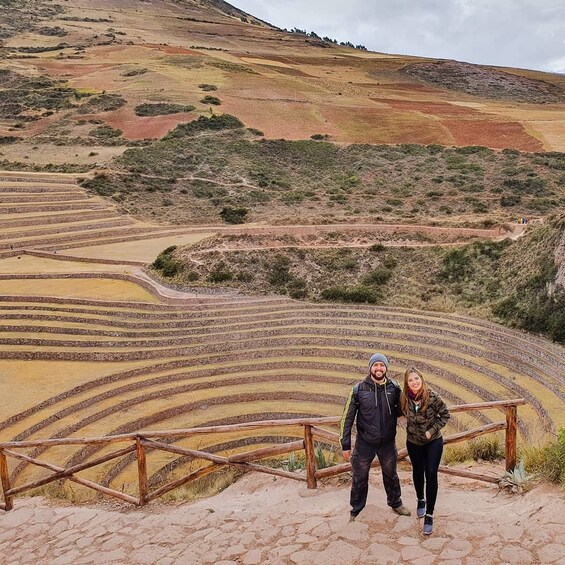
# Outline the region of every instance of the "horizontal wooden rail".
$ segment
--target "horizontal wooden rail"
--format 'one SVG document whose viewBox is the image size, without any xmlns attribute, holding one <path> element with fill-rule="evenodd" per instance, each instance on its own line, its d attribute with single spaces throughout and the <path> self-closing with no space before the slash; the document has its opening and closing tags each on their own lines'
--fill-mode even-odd
<svg viewBox="0 0 565 565">
<path fill-rule="evenodd" d="M 97 437 L 58 438 L 39 440 L 30 440 L 15 442 L 0 442 L 0 449 L 8 448 L 29 447 L 46 447 L 62 445 L 89 445 L 133 441 L 140 436 L 147 439 L 156 438 L 174 438 L 178 439 L 195 435 L 206 434 L 225 433 L 274 427 L 302 426 L 308 424 L 336 424 L 340 422 L 340 417 L 332 416 L 330 417 L 306 418 L 271 420 L 267 420 L 237 424 L 204 427 L 185 429 L 150 431 L 141 431 L 125 434 Z"/>
<path fill-rule="evenodd" d="M 339 445 L 339 434 L 321 427 L 325 425 L 333 426 L 340 423 L 340 416 L 324 417 L 258 421 L 245 423 L 185 429 L 146 431 L 102 437 L 66 438 L 4 442 L 0 443 L 0 481 L 4 502 L 0 502 L 0 509 L 7 511 L 12 509 L 14 495 L 59 480 L 69 480 L 103 494 L 140 506 L 163 495 L 172 490 L 214 472 L 221 467 L 231 466 L 245 470 L 252 470 L 290 479 L 307 482 L 309 488 L 316 488 L 318 479 L 330 477 L 349 471 L 351 467 L 350 463 L 339 464 L 323 469 L 316 469 L 316 453 L 315 438 Z M 263 429 L 299 426 L 303 428 L 304 439 L 255 449 L 225 457 L 200 450 L 181 447 L 162 441 L 180 439 L 202 434 L 214 434 Z M 488 424 L 475 429 L 452 434 L 444 438 L 444 443 L 449 444 L 472 439 L 485 434 L 506 430 L 505 457 L 507 471 L 516 466 L 516 436 L 517 406 L 527 404 L 523 398 L 499 401 L 450 406 L 449 412 L 466 412 L 496 408 L 505 411 L 506 421 Z M 76 476 L 79 472 L 132 453 L 136 453 L 138 476 L 138 498 Z M 13 450 L 19 448 L 42 447 L 46 448 L 64 445 L 104 445 L 121 442 L 132 442 L 128 446 L 111 452 L 92 460 L 64 468 Z M 156 450 L 205 461 L 209 463 L 150 492 L 147 475 L 147 453 Z M 11 487 L 7 461 L 7 456 L 52 471 L 52 475 L 15 487 Z M 303 450 L 306 457 L 306 472 L 294 472 L 250 462 L 255 460 L 278 456 Z M 440 472 L 496 483 L 498 478 L 478 473 L 441 466 Z M 408 456 L 407 449 L 400 449 L 396 458 L 400 461 Z M 380 465 L 376 459 L 372 466 Z"/>
</svg>

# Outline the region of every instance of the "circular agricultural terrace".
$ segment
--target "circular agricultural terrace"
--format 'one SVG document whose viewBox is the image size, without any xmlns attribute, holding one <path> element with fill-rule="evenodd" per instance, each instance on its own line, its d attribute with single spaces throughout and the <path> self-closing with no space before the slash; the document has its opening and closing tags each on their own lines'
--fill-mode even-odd
<svg viewBox="0 0 565 565">
<path fill-rule="evenodd" d="M 367 359 L 377 349 L 390 356 L 392 377 L 401 380 L 405 367 L 417 365 L 450 405 L 524 397 L 529 405 L 520 408 L 518 428 L 522 438 L 538 441 L 562 426 L 564 349 L 547 341 L 485 322 L 458 316 L 379 307 L 313 305 L 284 299 L 218 298 L 195 299 L 182 306 L 146 303 L 4 296 L 0 298 L 0 364 L 9 363 L 14 373 L 38 362 L 47 371 L 71 365 L 77 377 L 61 387 L 54 372 L 52 389 L 43 386 L 26 407 L 0 423 L 0 437 L 4 440 L 97 436 L 144 430 L 173 429 L 302 416 L 339 416 L 352 383 L 364 377 Z M 275 429 L 232 434 L 194 436 L 177 442 L 180 446 L 226 454 L 300 437 L 302 430 Z M 86 476 L 118 489 L 135 487 L 134 454 L 90 470 Z M 76 465 L 91 456 L 105 454 L 105 447 L 36 448 L 29 455 L 63 466 Z M 194 467 L 195 463 L 174 454 L 148 453 L 149 484 Z M 504 419 L 497 409 L 477 413 L 458 413 L 451 419 L 449 433 Z M 38 477 L 42 472 L 24 463 L 12 467 L 15 484 Z M 98 365 L 105 367 L 102 376 L 89 378 L 90 371 Z M 32 376 L 26 386 L 34 387 Z"/>
<path fill-rule="evenodd" d="M 236 295 L 164 295 L 138 268 L 140 257 L 123 256 L 127 251 L 156 245 L 191 230 L 149 226 L 117 213 L 113 205 L 78 188 L 75 176 L 0 172 L 0 405 L 0 441 L 107 435 L 142 430 L 163 430 L 305 416 L 339 416 L 351 385 L 364 377 L 369 356 L 378 349 L 391 358 L 390 374 L 400 381 L 406 366 L 417 365 L 450 405 L 524 397 L 529 404 L 519 409 L 518 431 L 523 439 L 543 441 L 565 424 L 563 413 L 565 349 L 548 341 L 482 321 L 458 316 L 370 306 L 342 306 L 301 303 L 278 297 L 244 297 Z M 196 436 L 176 441 L 182 447 L 227 454 L 301 437 L 302 428 L 277 427 L 266 430 Z M 80 474 L 119 490 L 135 490 L 134 458 L 132 454 Z M 113 448 L 67 446 L 27 450 L 30 455 L 66 468 Z M 194 468 L 198 463 L 168 452 L 148 452 L 149 485 Z M 450 422 L 448 433 L 472 428 L 505 418 L 497 409 L 473 413 L 456 413 Z M 9 460 L 14 486 L 47 474 L 42 469 Z"/>
</svg>

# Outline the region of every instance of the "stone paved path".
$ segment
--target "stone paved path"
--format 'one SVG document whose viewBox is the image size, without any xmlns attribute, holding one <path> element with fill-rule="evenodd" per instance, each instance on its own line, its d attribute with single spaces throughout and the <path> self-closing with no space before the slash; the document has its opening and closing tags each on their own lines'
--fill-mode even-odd
<svg viewBox="0 0 565 565">
<path fill-rule="evenodd" d="M 398 517 L 386 507 L 379 475 L 372 477 L 368 506 L 355 522 L 348 523 L 348 486 L 325 485 L 316 491 L 310 491 L 295 482 L 263 475 L 249 474 L 216 497 L 179 505 L 152 504 L 142 509 L 106 502 L 89 506 L 66 506 L 39 498 L 17 498 L 13 512 L 0 513 L 0 564 L 38 564 L 52 565 L 111 564 L 141 565 L 258 564 L 340 565 L 379 563 L 409 563 L 417 565 L 481 565 L 507 563 L 565 564 L 565 497 L 562 489 L 544 485 L 524 495 L 508 495 L 497 488 L 468 480 L 442 476 L 434 535 L 426 537 L 420 533 L 421 523 L 416 517 Z M 405 503 L 413 508 L 414 500 L 407 474 L 401 475 Z"/>
</svg>

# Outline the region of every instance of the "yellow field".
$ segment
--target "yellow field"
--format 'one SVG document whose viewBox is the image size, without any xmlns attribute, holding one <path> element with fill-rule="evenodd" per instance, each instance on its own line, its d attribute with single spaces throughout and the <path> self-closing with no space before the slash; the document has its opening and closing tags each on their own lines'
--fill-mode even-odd
<svg viewBox="0 0 565 565">
<path fill-rule="evenodd" d="M 136 241 L 124 242 L 119 243 L 85 247 L 70 248 L 64 253 L 73 256 L 92 258 L 110 258 L 116 260 L 128 260 L 141 261 L 149 263 L 153 261 L 161 251 L 172 245 L 184 245 L 193 244 L 213 235 L 215 232 L 178 235 Z"/>
<path fill-rule="evenodd" d="M 157 299 L 136 284 L 125 281 L 102 279 L 81 280 L 73 279 L 48 279 L 44 280 L 0 280 L 0 294 L 23 296 L 48 296 L 70 298 L 84 298 L 96 300 L 126 300 L 158 303 Z"/>
</svg>

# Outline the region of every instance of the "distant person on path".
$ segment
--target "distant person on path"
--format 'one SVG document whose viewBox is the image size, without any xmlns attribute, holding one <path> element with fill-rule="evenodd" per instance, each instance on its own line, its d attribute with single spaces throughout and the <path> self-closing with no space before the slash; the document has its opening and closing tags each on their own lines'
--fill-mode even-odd
<svg viewBox="0 0 565 565">
<path fill-rule="evenodd" d="M 428 387 L 422 374 L 413 367 L 405 371 L 403 388 L 400 398 L 401 411 L 407 417 L 407 448 L 413 471 L 413 480 L 417 498 L 417 517 L 424 517 L 423 533 L 427 535 L 431 534 L 433 530 L 433 516 L 438 490 L 438 472 L 443 450 L 443 438 L 440 431 L 446 424 L 450 417 L 449 411 L 441 397 Z"/>
<path fill-rule="evenodd" d="M 340 440 L 343 457 L 346 461 L 351 461 L 352 471 L 352 483 L 350 499 L 351 508 L 350 515 L 351 522 L 364 509 L 367 500 L 369 472 L 372 461 L 377 456 L 381 466 L 384 486 L 387 496 L 387 503 L 398 515 L 411 516 L 410 511 L 402 504 L 400 483 L 397 473 L 397 452 L 395 440 L 401 390 L 399 384 L 386 377 L 389 364 L 387 357 L 380 353 L 375 353 L 369 360 L 368 369 L 369 373 L 365 379 L 355 385 L 348 396 L 341 421 Z M 351 431 L 356 418 L 357 436 L 353 454 L 351 454 Z"/>
</svg>

